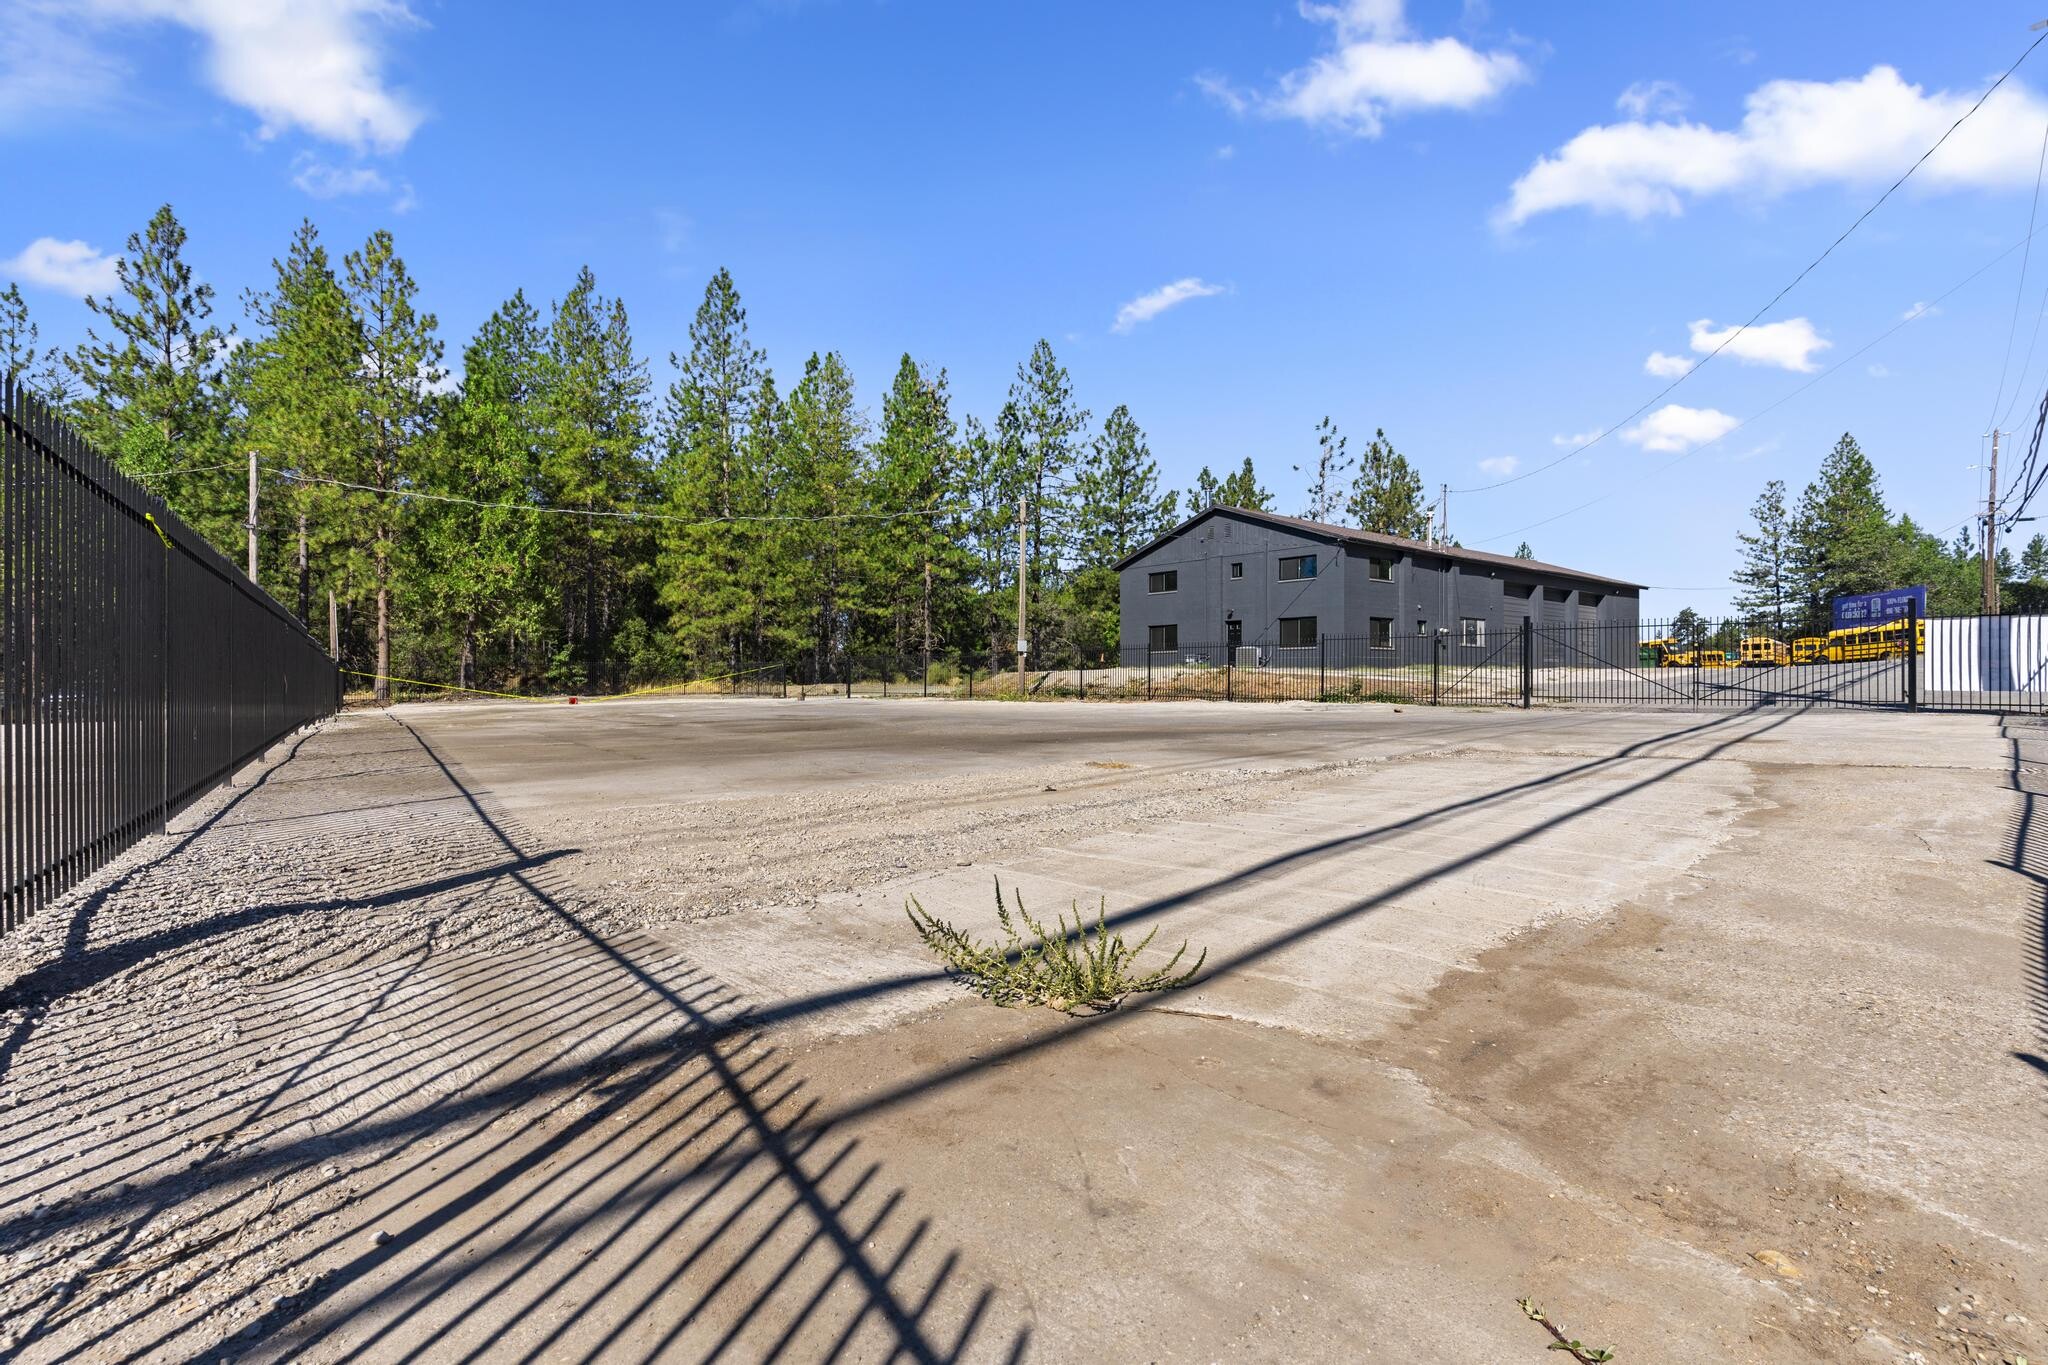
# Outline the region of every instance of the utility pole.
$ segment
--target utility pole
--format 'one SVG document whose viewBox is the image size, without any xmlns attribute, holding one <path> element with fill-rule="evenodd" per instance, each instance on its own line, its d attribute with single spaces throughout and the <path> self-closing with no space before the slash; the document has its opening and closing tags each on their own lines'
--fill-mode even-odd
<svg viewBox="0 0 2048 1365">
<path fill-rule="evenodd" d="M 1018 516 L 1018 550 L 1017 653 L 1018 689 L 1020 700 L 1025 698 L 1027 685 L 1026 670 L 1026 658 L 1029 646 L 1027 623 L 1027 577 L 1028 573 L 1027 552 L 1027 496 L 1020 493 Z"/>
<path fill-rule="evenodd" d="M 338 662 L 339 657 L 338 638 L 338 613 L 335 595 L 331 588 L 327 592 L 328 602 L 328 627 L 330 658 Z"/>
<path fill-rule="evenodd" d="M 1443 482 L 1440 486 L 1439 515 L 1439 524 L 1436 542 L 1439 546 L 1448 545 L 1448 484 Z"/>
<path fill-rule="evenodd" d="M 252 583 L 258 583 L 257 517 L 258 513 L 258 458 L 256 452 L 250 451 L 248 459 L 247 518 L 247 574 Z"/>
<path fill-rule="evenodd" d="M 1991 434 L 1991 445 L 1983 553 L 1982 608 L 1985 615 L 1997 615 L 1999 611 L 1999 587 L 1997 579 L 1996 553 L 1998 478 L 1999 432 L 1995 427 Z"/>
</svg>

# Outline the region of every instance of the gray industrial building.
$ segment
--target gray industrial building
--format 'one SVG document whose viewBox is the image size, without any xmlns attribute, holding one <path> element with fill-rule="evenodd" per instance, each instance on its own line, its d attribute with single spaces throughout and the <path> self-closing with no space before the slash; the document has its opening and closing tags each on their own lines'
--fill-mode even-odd
<svg viewBox="0 0 2048 1365">
<path fill-rule="evenodd" d="M 1396 637 L 1443 635 L 1448 657 L 1478 659 L 1523 627 L 1608 626 L 1622 628 L 1553 637 L 1544 652 L 1590 650 L 1621 664 L 1634 659 L 1641 585 L 1531 560 L 1421 542 L 1239 507 L 1216 506 L 1203 511 L 1119 562 L 1121 645 L 1126 658 L 1199 650 L 1257 648 L 1261 657 L 1285 662 L 1290 651 L 1315 649 L 1324 636 L 1346 638 L 1366 649 L 1396 647 Z"/>
</svg>

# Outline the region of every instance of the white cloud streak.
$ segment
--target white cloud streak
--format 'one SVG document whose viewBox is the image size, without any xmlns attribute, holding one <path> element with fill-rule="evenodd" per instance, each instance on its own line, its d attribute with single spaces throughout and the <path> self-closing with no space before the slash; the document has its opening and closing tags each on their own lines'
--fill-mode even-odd
<svg viewBox="0 0 2048 1365">
<path fill-rule="evenodd" d="M 338 167 L 308 156 L 303 156 L 296 161 L 292 184 L 312 197 L 324 199 L 387 191 L 391 187 L 384 175 L 373 167 L 361 166 Z"/>
<path fill-rule="evenodd" d="M 1133 299 L 1119 307 L 1111 331 L 1126 334 L 1139 324 L 1148 321 L 1189 300 L 1217 295 L 1226 292 L 1226 286 L 1209 283 L 1197 277 L 1184 277 Z"/>
<path fill-rule="evenodd" d="M 1520 466 L 1520 459 L 1514 454 L 1483 459 L 1478 462 L 1478 467 L 1481 472 L 1493 477 L 1506 477 L 1515 473 Z"/>
<path fill-rule="evenodd" d="M 1632 83 L 1617 99 L 1615 107 L 1635 119 L 1672 117 L 1680 113 L 1689 105 L 1689 94 L 1680 86 L 1666 79 Z"/>
<path fill-rule="evenodd" d="M 1833 343 L 1819 336 L 1808 318 L 1799 317 L 1772 323 L 1752 325 L 1738 334 L 1733 326 L 1715 331 L 1712 320 L 1702 319 L 1689 324 L 1691 350 L 1700 354 L 1712 353 L 1726 343 L 1724 355 L 1747 365 L 1766 365 L 1798 373 L 1814 373 L 1818 368 L 1813 357 L 1820 351 L 1830 348 Z"/>
<path fill-rule="evenodd" d="M 1905 81 L 1893 67 L 1879 65 L 1862 77 L 1831 82 L 1781 80 L 1769 82 L 1748 95 L 1742 123 L 1732 130 L 1686 121 L 1629 121 L 1586 128 L 1517 179 L 1495 222 L 1512 228 L 1543 214 L 1576 207 L 1638 219 L 1682 214 L 1687 203 L 1720 194 L 1765 198 L 1810 186 L 1884 184 L 1915 162 L 1977 99 L 1976 92 L 1929 91 Z M 1999 89 L 1918 172 L 1914 183 L 1927 191 L 2006 187 L 2031 182 L 2048 105 L 2015 79 Z"/>
<path fill-rule="evenodd" d="M 1514 53 L 1480 50 L 1452 37 L 1429 39 L 1414 35 L 1405 21 L 1401 0 L 1344 0 L 1339 4 L 1302 3 L 1298 6 L 1302 17 L 1332 29 L 1332 49 L 1281 77 L 1269 92 L 1245 92 L 1211 72 L 1195 77 L 1199 87 L 1233 113 L 1293 119 L 1324 130 L 1368 138 L 1380 136 L 1388 115 L 1435 109 L 1471 109 L 1491 100 L 1508 88 L 1529 78 L 1528 69 Z"/>
<path fill-rule="evenodd" d="M 1695 362 L 1686 357 L 1667 354 L 1660 351 L 1653 351 L 1644 361 L 1644 369 L 1647 374 L 1663 378 L 1677 378 L 1689 373 Z"/>
<path fill-rule="evenodd" d="M 118 282 L 117 269 L 118 258 L 104 253 L 80 240 L 62 240 L 45 236 L 37 239 L 16 256 L 0 264 L 0 270 L 32 284 L 77 297 L 111 292 Z"/>
<path fill-rule="evenodd" d="M 1681 453 L 1723 436 L 1740 425 L 1739 419 L 1714 409 L 1698 409 L 1676 404 L 1667 404 L 1646 416 L 1640 424 L 1621 432 L 1621 439 L 1650 452 Z"/>
</svg>

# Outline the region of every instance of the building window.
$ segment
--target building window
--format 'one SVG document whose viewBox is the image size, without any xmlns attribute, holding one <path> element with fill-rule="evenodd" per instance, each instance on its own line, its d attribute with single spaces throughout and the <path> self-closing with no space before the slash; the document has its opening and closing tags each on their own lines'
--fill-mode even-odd
<svg viewBox="0 0 2048 1365">
<path fill-rule="evenodd" d="M 1379 649 L 1392 649 L 1392 632 L 1393 622 L 1392 618 L 1373 617 L 1369 619 L 1368 643 L 1370 648 Z"/>
<path fill-rule="evenodd" d="M 1429 633 L 1426 620 L 1418 618 L 1416 621 L 1416 630 L 1415 632 L 1417 636 L 1425 636 Z"/>
<path fill-rule="evenodd" d="M 1369 578 L 1374 581 L 1392 581 L 1393 575 L 1393 566 L 1391 561 L 1376 558 L 1369 560 Z"/>
<path fill-rule="evenodd" d="M 1460 644 L 1469 647 L 1483 647 L 1485 640 L 1485 621 L 1480 618 L 1460 618 Z"/>
<path fill-rule="evenodd" d="M 1176 592 L 1178 585 L 1178 570 L 1169 570 L 1148 574 L 1148 593 L 1154 594 Z"/>
<path fill-rule="evenodd" d="M 1313 647 L 1317 640 L 1317 618 L 1313 616 L 1282 618 L 1278 621 L 1279 632 L 1278 647 L 1288 648 Z"/>
<path fill-rule="evenodd" d="M 1229 577 L 1234 580 L 1243 578 L 1243 569 L 1244 567 L 1242 562 L 1232 562 L 1229 567 Z"/>
<path fill-rule="evenodd" d="M 1178 649 L 1178 624 L 1164 624 L 1149 627 L 1149 649 L 1154 652 L 1170 652 Z"/>
<path fill-rule="evenodd" d="M 1282 581 L 1312 579 L 1317 576 L 1317 557 L 1312 554 L 1303 556 L 1283 557 L 1278 560 L 1278 578 Z"/>
</svg>

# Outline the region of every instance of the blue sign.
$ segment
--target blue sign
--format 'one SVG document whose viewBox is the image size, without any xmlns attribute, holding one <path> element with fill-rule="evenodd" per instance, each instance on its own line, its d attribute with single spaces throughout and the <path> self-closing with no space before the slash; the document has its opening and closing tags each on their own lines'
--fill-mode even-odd
<svg viewBox="0 0 2048 1365">
<path fill-rule="evenodd" d="M 1906 617 L 1910 611 L 1916 611 L 1921 620 L 1927 618 L 1926 586 L 1916 586 L 1873 593 L 1836 597 L 1832 603 L 1832 628 L 1837 630 L 1872 625 Z"/>
</svg>

